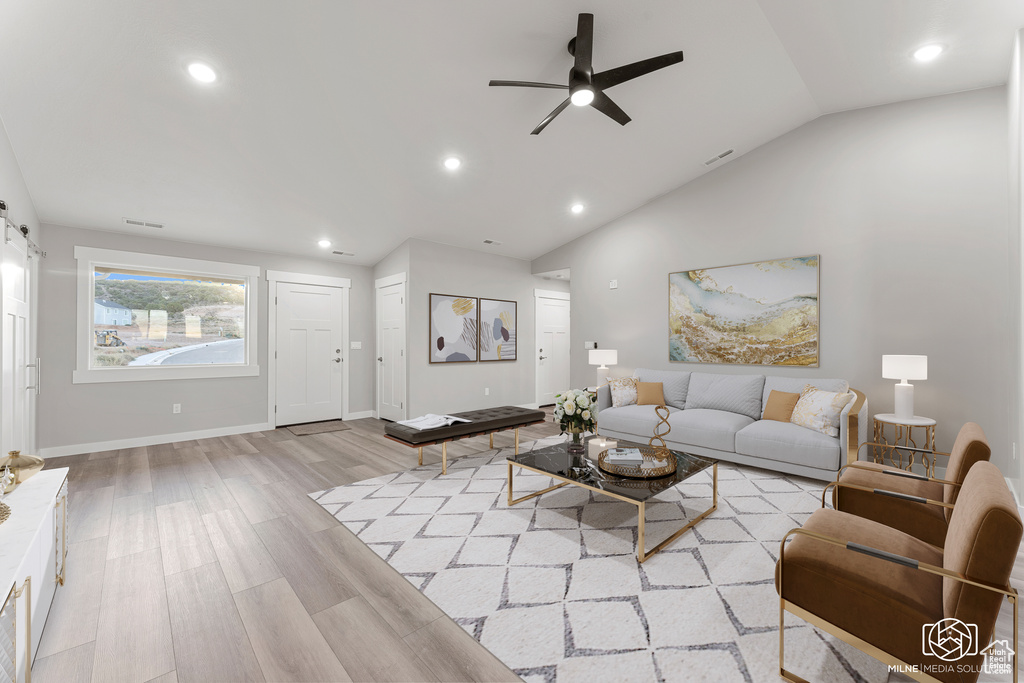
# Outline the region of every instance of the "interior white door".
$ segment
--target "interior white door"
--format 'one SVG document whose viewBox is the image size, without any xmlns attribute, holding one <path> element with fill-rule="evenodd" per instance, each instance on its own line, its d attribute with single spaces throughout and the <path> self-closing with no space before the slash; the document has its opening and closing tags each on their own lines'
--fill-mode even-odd
<svg viewBox="0 0 1024 683">
<path fill-rule="evenodd" d="M 2 339 L 0 343 L 0 416 L 0 454 L 16 449 L 31 453 L 35 447 L 31 426 L 36 384 L 30 384 L 31 363 L 37 373 L 38 365 L 29 360 L 31 335 L 30 314 L 31 281 L 27 242 L 23 236 L 15 230 L 7 230 L 11 239 L 3 244 L 0 271 L 0 291 L 2 295 Z M 38 374 L 31 378 L 38 383 Z"/>
<path fill-rule="evenodd" d="M 538 355 L 537 366 L 537 404 L 542 405 L 554 404 L 555 395 L 570 388 L 570 303 L 569 299 L 536 296 L 536 322 Z"/>
<path fill-rule="evenodd" d="M 377 375 L 377 413 L 380 418 L 391 420 L 401 420 L 406 418 L 404 405 L 406 394 L 405 319 L 405 282 L 400 282 L 376 288 L 378 370 Z"/>
<path fill-rule="evenodd" d="M 278 282 L 276 294 L 276 425 L 286 425 L 342 418 L 343 370 L 343 338 L 344 304 L 343 289 L 336 287 Z"/>
</svg>

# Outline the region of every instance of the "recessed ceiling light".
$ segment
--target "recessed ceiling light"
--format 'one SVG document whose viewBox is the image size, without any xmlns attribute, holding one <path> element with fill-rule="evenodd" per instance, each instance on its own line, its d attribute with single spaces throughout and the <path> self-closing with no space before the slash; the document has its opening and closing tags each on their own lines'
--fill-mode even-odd
<svg viewBox="0 0 1024 683">
<path fill-rule="evenodd" d="M 322 248 L 329 248 L 332 244 L 330 240 L 324 239 L 322 239 L 318 241 L 318 245 Z"/>
<path fill-rule="evenodd" d="M 209 65 L 199 62 L 193 62 L 188 65 L 188 73 L 195 79 L 204 83 L 213 83 L 217 78 L 217 74 Z"/>
<path fill-rule="evenodd" d="M 584 208 L 584 205 L 580 203 L 576 203 L 571 206 L 571 212 L 575 214 L 579 214 L 583 212 Z"/>
<path fill-rule="evenodd" d="M 943 46 L 936 44 L 924 46 L 915 51 L 913 56 L 917 60 L 923 62 L 932 61 L 943 52 Z"/>
<path fill-rule="evenodd" d="M 447 169 L 452 170 L 458 169 L 461 165 L 461 160 L 456 157 L 452 156 L 444 159 L 444 165 Z"/>
</svg>

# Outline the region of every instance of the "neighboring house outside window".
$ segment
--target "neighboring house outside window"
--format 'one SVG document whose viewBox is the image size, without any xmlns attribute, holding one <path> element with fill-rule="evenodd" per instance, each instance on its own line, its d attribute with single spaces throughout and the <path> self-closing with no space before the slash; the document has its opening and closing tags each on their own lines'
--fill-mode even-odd
<svg viewBox="0 0 1024 683">
<path fill-rule="evenodd" d="M 256 293 L 260 267 L 82 247 L 74 249 L 78 265 L 78 361 L 73 382 L 79 383 L 245 376 L 259 375 L 256 351 Z"/>
</svg>

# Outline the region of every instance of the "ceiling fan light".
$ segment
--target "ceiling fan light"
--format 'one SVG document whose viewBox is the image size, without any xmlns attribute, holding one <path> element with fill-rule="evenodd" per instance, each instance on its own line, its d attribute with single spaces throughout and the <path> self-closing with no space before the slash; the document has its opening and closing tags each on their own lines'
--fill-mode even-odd
<svg viewBox="0 0 1024 683">
<path fill-rule="evenodd" d="M 574 106 L 585 106 L 591 104 L 594 99 L 594 91 L 588 86 L 580 86 L 571 92 L 571 101 Z"/>
</svg>

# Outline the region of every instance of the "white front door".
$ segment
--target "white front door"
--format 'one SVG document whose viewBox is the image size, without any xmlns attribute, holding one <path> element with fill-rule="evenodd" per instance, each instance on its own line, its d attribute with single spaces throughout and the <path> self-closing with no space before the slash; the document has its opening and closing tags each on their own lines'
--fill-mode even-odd
<svg viewBox="0 0 1024 683">
<path fill-rule="evenodd" d="M 343 339 L 344 303 L 343 290 L 337 287 L 279 282 L 276 289 L 276 426 L 342 418 L 343 370 Z"/>
<path fill-rule="evenodd" d="M 569 361 L 570 347 L 570 302 L 567 294 L 555 293 L 547 296 L 537 293 L 536 299 L 537 361 L 537 405 L 546 405 L 555 403 L 555 395 L 570 388 L 570 365 Z"/>
<path fill-rule="evenodd" d="M 30 378 L 30 310 L 31 280 L 27 241 L 17 230 L 7 230 L 12 240 L 3 244 L 0 271 L 0 293 L 2 297 L 2 340 L 0 344 L 0 369 L 2 375 L 0 389 L 0 454 L 16 449 L 31 453 L 35 448 L 34 435 L 31 427 L 38 371 Z"/>
<path fill-rule="evenodd" d="M 405 318 L 405 281 L 390 282 L 386 279 L 378 282 L 376 290 L 377 344 L 377 413 L 380 418 L 394 421 L 405 419 L 406 415 L 404 404 L 406 395 Z"/>
</svg>

